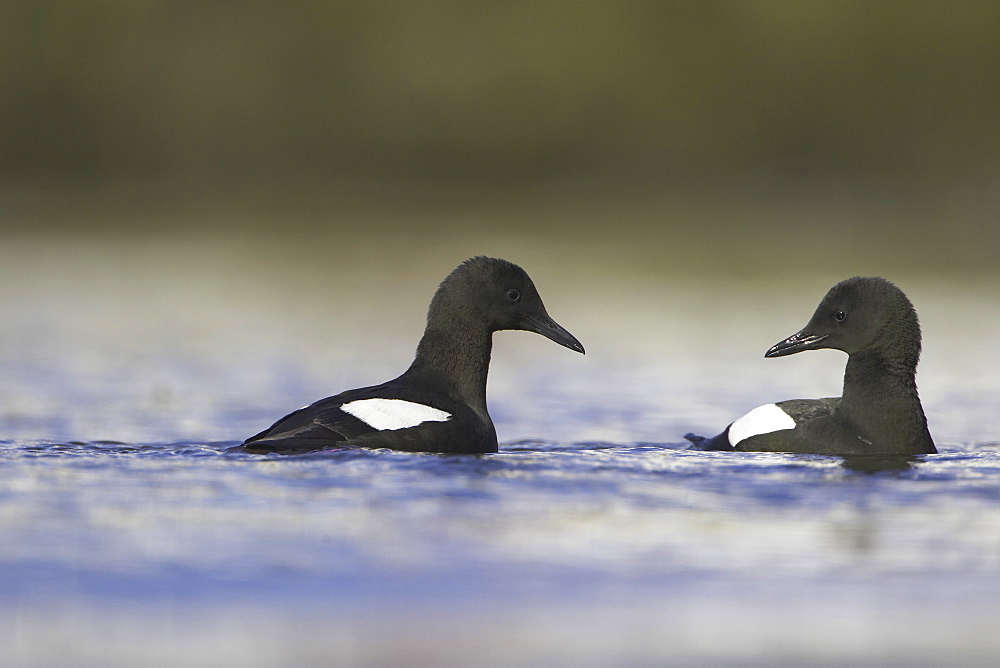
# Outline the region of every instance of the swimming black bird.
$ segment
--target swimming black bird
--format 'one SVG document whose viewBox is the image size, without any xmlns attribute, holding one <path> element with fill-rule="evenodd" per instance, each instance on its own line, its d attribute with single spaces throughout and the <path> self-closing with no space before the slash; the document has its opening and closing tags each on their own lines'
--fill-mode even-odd
<svg viewBox="0 0 1000 668">
<path fill-rule="evenodd" d="M 710 439 L 689 434 L 685 437 L 701 449 L 718 450 L 792 452 L 839 455 L 861 454 L 884 455 L 936 453 L 917 391 L 915 373 L 921 349 L 921 336 L 916 312 L 904 292 L 884 278 L 854 277 L 835 285 L 824 298 L 804 329 L 771 347 L 764 357 L 779 357 L 803 351 L 825 348 L 837 349 L 849 354 L 841 398 L 799 399 L 760 406 L 729 425 L 724 432 Z"/>
<path fill-rule="evenodd" d="M 584 348 L 576 338 L 550 318 L 531 279 L 519 266 L 504 260 L 478 256 L 465 261 L 441 283 L 429 306 L 426 328 L 411 366 L 399 377 L 380 385 L 347 391 L 316 402 L 286 416 L 267 429 L 245 441 L 239 449 L 256 453 L 300 453 L 334 447 L 364 447 L 440 453 L 496 453 L 498 444 L 494 425 L 487 411 L 486 387 L 493 332 L 500 330 L 523 330 L 536 332 L 572 350 L 584 353 Z"/>
</svg>

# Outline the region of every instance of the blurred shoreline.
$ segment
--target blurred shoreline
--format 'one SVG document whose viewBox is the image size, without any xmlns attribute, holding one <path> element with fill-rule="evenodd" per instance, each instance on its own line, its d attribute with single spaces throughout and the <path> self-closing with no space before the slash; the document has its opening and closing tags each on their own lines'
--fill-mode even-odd
<svg viewBox="0 0 1000 668">
<path fill-rule="evenodd" d="M 283 245 L 306 256 L 333 253 L 342 262 L 357 254 L 372 255 L 399 247 L 426 253 L 457 247 L 476 254 L 495 247 L 525 251 L 537 261 L 535 250 L 545 247 L 564 265 L 575 257 L 591 271 L 620 274 L 748 278 L 804 272 L 845 277 L 854 273 L 951 277 L 960 280 L 992 277 L 1000 267 L 1000 181 L 934 188 L 899 181 L 858 184 L 791 179 L 687 184 L 658 187 L 597 178 L 555 181 L 507 187 L 476 182 L 350 179 L 307 179 L 230 183 L 184 181 L 110 182 L 70 185 L 24 181 L 0 185 L 4 206 L 0 216 L 0 238 L 49 240 L 156 239 L 194 237 L 229 237 L 278 252 Z"/>
</svg>

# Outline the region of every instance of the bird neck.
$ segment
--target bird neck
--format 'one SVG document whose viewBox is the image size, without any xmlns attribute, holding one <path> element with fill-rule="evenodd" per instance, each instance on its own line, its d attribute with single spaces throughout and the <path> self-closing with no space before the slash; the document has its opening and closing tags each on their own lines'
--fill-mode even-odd
<svg viewBox="0 0 1000 668">
<path fill-rule="evenodd" d="M 425 377 L 429 376 L 456 392 L 463 401 L 475 409 L 486 412 L 486 386 L 492 346 L 492 333 L 483 327 L 436 327 L 429 323 L 417 347 L 415 359 L 407 373 L 417 372 Z"/>
<path fill-rule="evenodd" d="M 850 355 L 845 371 L 843 393 L 838 410 L 842 416 L 852 422 L 874 442 L 887 443 L 917 443 L 933 447 L 915 382 L 915 362 L 909 358 L 894 359 L 876 351 L 866 351 Z"/>
</svg>

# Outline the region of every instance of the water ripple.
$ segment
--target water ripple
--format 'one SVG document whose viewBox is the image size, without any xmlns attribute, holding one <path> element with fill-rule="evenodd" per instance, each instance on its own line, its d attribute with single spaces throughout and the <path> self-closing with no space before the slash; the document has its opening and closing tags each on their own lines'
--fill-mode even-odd
<svg viewBox="0 0 1000 668">
<path fill-rule="evenodd" d="M 377 450 L 335 450 L 294 456 L 252 455 L 230 450 L 235 441 L 157 443 L 0 441 L 0 565 L 0 601 L 22 619 L 44 614 L 72 620 L 81 629 L 93 615 L 122 622 L 137 610 L 176 609 L 195 625 L 223 610 L 241 620 L 275 616 L 279 625 L 308 611 L 302 629 L 347 628 L 362 638 L 369 614 L 415 634 L 425 620 L 502 623 L 529 610 L 546 610 L 557 619 L 575 619 L 573 638 L 593 624 L 575 612 L 590 609 L 618 615 L 618 623 L 656 635 L 648 620 L 690 615 L 705 619 L 741 613 L 762 634 L 770 623 L 797 630 L 815 651 L 823 642 L 786 611 L 816 608 L 815 600 L 827 601 L 826 620 L 867 613 L 874 597 L 889 621 L 867 621 L 880 633 L 931 606 L 951 612 L 934 623 L 979 648 L 986 641 L 966 626 L 973 618 L 997 621 L 1000 569 L 1000 454 L 993 443 L 895 462 L 852 463 L 840 457 L 692 451 L 674 443 L 558 442 L 530 439 L 503 444 L 499 454 L 476 456 L 417 454 Z M 550 620 L 537 628 L 557 633 Z"/>
</svg>

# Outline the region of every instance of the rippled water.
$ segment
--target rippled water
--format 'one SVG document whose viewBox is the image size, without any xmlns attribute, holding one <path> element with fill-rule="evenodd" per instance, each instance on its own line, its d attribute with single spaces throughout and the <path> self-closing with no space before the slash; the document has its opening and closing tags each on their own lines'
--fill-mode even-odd
<svg viewBox="0 0 1000 668">
<path fill-rule="evenodd" d="M 1000 659 L 1000 411 L 997 299 L 988 287 L 895 276 L 919 308 L 925 332 L 925 354 L 918 381 L 940 454 L 901 461 L 848 461 L 834 457 L 684 451 L 683 432 L 713 433 L 760 401 L 837 393 L 844 357 L 831 351 L 764 361 L 762 351 L 803 324 L 830 282 L 822 275 L 792 289 L 764 281 L 700 285 L 683 277 L 608 276 L 587 285 L 567 279 L 572 263 L 554 269 L 515 255 L 535 278 L 551 313 L 588 347 L 584 358 L 524 332 L 497 334 L 489 397 L 503 452 L 484 456 L 443 456 L 372 451 L 336 451 L 291 457 L 232 454 L 226 449 L 301 404 L 349 387 L 387 380 L 407 365 L 438 270 L 420 269 L 402 294 L 379 266 L 341 270 L 330 284 L 283 282 L 219 244 L 181 243 L 169 255 L 144 247 L 82 246 L 74 241 L 42 263 L 36 246 L 5 247 L 0 275 L 9 287 L 0 308 L 0 504 L 0 663 L 115 665 L 363 663 L 367 664 L 718 664 L 993 665 Z"/>
<path fill-rule="evenodd" d="M 1000 455 L 996 447 L 941 453 L 875 474 L 849 468 L 840 458 L 690 452 L 656 444 L 558 443 L 509 443 L 499 455 L 476 457 L 347 451 L 278 458 L 225 453 L 226 444 L 3 443 L 0 594 L 4 601 L 3 643 L 20 662 L 113 661 L 291 663 L 334 659 L 366 662 L 559 661 L 594 665 L 635 661 L 924 663 L 989 662 L 1000 652 L 995 640 L 1000 583 Z"/>
</svg>

